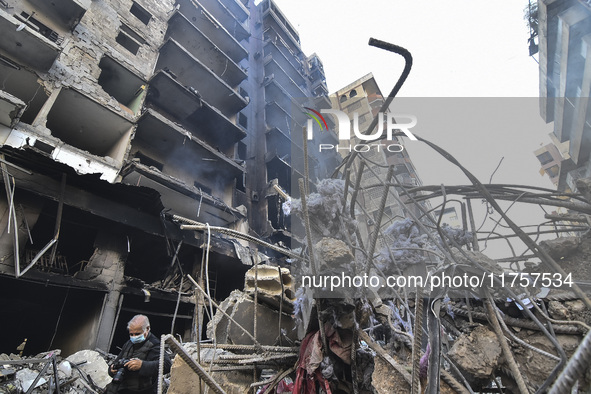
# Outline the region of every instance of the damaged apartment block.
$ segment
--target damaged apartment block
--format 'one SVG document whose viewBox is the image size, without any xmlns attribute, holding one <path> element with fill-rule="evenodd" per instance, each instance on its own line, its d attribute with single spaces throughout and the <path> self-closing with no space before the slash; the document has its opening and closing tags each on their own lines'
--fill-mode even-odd
<svg viewBox="0 0 591 394">
<path fill-rule="evenodd" d="M 272 1 L 214 0 L 55 0 L 0 1 L 0 163 L 4 188 L 0 248 L 0 292 L 8 314 L 19 317 L 4 321 L 2 352 L 11 353 L 26 339 L 25 355 L 60 348 L 66 356 L 84 348 L 115 352 L 125 338 L 125 323 L 139 312 L 151 316 L 154 333 L 177 333 L 185 340 L 200 340 L 194 311 L 200 299 L 185 275 L 199 277 L 207 254 L 210 296 L 220 301 L 243 286 L 245 271 L 261 260 L 259 252 L 246 241 L 180 230 L 174 216 L 262 237 L 270 242 L 289 244 L 289 234 L 278 193 L 292 193 L 291 132 L 305 124 L 304 97 L 329 105 L 322 64 L 317 56 L 304 57 L 295 31 Z M 297 134 L 298 161 L 303 153 L 301 134 Z M 313 165 L 319 177 L 332 169 Z"/>
</svg>

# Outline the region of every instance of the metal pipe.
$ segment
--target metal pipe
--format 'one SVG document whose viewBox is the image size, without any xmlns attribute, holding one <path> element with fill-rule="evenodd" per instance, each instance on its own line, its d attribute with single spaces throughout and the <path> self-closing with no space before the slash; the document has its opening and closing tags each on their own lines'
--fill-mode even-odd
<svg viewBox="0 0 591 394">
<path fill-rule="evenodd" d="M 54 234 L 54 238 L 56 241 L 51 251 L 50 264 L 53 264 L 54 262 L 57 251 L 57 243 L 59 239 L 59 234 L 60 234 L 63 211 L 65 193 L 66 183 L 66 174 L 62 173 L 60 189 L 60 196 L 58 204 L 58 207 L 56 215 L 56 220 Z"/>
<path fill-rule="evenodd" d="M 20 258 L 18 234 L 18 227 L 16 217 L 16 212 L 14 212 L 13 218 L 14 226 L 13 224 L 14 230 L 12 239 L 13 243 L 15 270 L 15 277 L 18 278 L 21 276 L 20 269 Z M 4 158 L 4 154 L 0 154 L 0 167 L 2 170 L 5 189 L 7 196 L 7 201 L 10 205 L 10 210 L 9 217 L 14 209 L 14 205 L 10 203 L 12 198 L 12 192 L 8 170 L 5 163 Z M 10 219 L 7 225 L 7 232 L 10 232 Z"/>
</svg>

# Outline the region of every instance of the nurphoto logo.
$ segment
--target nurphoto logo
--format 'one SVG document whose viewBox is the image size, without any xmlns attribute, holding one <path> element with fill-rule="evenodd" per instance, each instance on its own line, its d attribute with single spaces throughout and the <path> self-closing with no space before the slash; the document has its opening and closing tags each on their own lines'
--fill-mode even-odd
<svg viewBox="0 0 591 394">
<path fill-rule="evenodd" d="M 416 141 L 417 139 L 409 129 L 417 125 L 417 116 L 406 114 L 396 114 L 379 112 L 378 117 L 377 128 L 373 134 L 363 134 L 359 129 L 359 114 L 354 111 L 352 121 L 345 112 L 333 109 L 321 109 L 320 112 L 307 107 L 304 108 L 310 111 L 306 114 L 310 117 L 307 122 L 307 139 L 311 141 L 314 137 L 313 124 L 314 120 L 318 125 L 321 132 L 328 130 L 328 126 L 326 121 L 322 114 L 329 114 L 334 116 L 338 123 L 338 137 L 339 141 L 351 141 L 351 126 L 353 129 L 354 137 L 362 141 L 378 141 L 373 143 L 366 143 L 350 144 L 341 147 L 337 144 L 319 144 L 319 152 L 327 150 L 345 150 L 359 152 L 366 152 L 373 149 L 378 151 L 383 150 L 390 152 L 400 152 L 404 150 L 404 146 L 396 142 L 388 143 L 379 143 L 384 140 L 380 137 L 384 134 L 384 122 L 386 126 L 386 141 L 395 141 L 394 136 L 394 132 L 401 132 L 411 140 Z M 400 123 L 400 119 L 408 119 L 408 123 Z"/>
</svg>

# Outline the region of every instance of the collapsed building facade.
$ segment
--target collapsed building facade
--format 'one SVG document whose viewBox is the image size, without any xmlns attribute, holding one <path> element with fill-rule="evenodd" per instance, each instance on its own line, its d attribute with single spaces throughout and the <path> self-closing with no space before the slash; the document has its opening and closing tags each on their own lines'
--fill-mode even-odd
<svg viewBox="0 0 591 394">
<path fill-rule="evenodd" d="M 0 275 L 2 297 L 15 317 L 4 324 L 3 352 L 11 352 L 27 337 L 27 354 L 58 347 L 68 354 L 83 348 L 111 351 L 125 339 L 125 323 L 137 312 L 151 315 L 154 332 L 176 332 L 186 339 L 198 340 L 194 322 L 195 298 L 183 275 L 199 273 L 206 237 L 182 231 L 172 219 L 174 215 L 252 234 L 273 242 L 288 241 L 277 190 L 292 194 L 291 132 L 306 120 L 303 104 L 318 108 L 329 105 L 322 62 L 316 55 L 303 56 L 297 33 L 271 0 L 256 5 L 247 0 L 111 1 L 67 0 L 54 1 L 3 1 L 0 5 L 1 132 L 3 183 L 5 187 Z M 212 296 L 223 300 L 234 288 L 241 288 L 246 270 L 259 257 L 244 243 L 215 238 L 206 246 L 211 255 L 209 273 Z M 311 171 L 330 171 L 311 158 Z M 301 134 L 296 134 L 300 158 L 303 153 Z M 332 131 L 322 137 L 331 138 Z"/>
</svg>

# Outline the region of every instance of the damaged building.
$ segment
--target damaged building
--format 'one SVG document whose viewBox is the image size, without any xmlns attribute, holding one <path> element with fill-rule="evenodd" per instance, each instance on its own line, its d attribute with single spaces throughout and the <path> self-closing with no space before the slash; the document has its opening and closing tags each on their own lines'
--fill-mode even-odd
<svg viewBox="0 0 591 394">
<path fill-rule="evenodd" d="M 413 58 L 405 48 L 370 38 L 370 45 L 404 57 L 405 69 L 388 97 L 382 95 L 370 74 L 329 96 L 321 58 L 303 54 L 298 33 L 273 0 L 53 0 L 0 0 L 0 163 L 4 188 L 0 257 L 0 292 L 3 303 L 2 379 L 10 365 L 36 364 L 38 378 L 54 366 L 41 390 L 64 383 L 64 393 L 99 392 L 111 379 L 105 375 L 107 364 L 127 338 L 126 324 L 135 314 L 149 315 L 152 329 L 175 355 L 167 393 L 217 392 L 378 393 L 568 392 L 576 385 L 580 393 L 591 388 L 589 275 L 591 194 L 569 195 L 522 185 L 483 184 L 441 147 L 420 139 L 465 173 L 471 184 L 423 186 L 406 151 L 385 155 L 319 150 L 319 144 L 339 144 L 332 116 L 313 118 L 324 109 L 337 108 L 360 122 L 363 133 L 370 134 L 409 74 Z M 567 230 L 575 235 L 537 244 L 541 224 L 525 233 L 496 201 L 567 207 L 576 218 Z M 492 235 L 476 229 L 469 201 L 482 200 L 512 234 L 499 236 L 501 243 L 517 237 L 526 246 L 524 254 L 494 260 L 481 253 L 479 243 Z M 505 286 L 504 280 L 543 277 L 549 272 L 561 274 L 560 280 L 576 277 L 573 286 Z M 73 380 L 60 377 L 61 357 L 86 370 Z M 443 215 L 460 200 L 461 227 L 443 226 Z M 370 277 L 369 285 L 343 285 L 349 281 Z M 90 364 L 102 373 L 101 379 L 90 379 Z M 447 276 L 454 285 L 434 284 Z M 549 9 L 563 2 L 546 0 Z M 444 202 L 431 209 L 430 199 Z M 38 381 L 28 377 L 29 389 Z"/>
<path fill-rule="evenodd" d="M 591 8 L 588 2 L 563 0 L 557 1 L 541 0 L 537 2 L 535 22 L 538 26 L 539 56 L 539 79 L 540 113 L 543 120 L 553 124 L 552 146 L 535 152 L 542 165 L 542 169 L 546 172 L 561 191 L 570 190 L 577 191 L 576 180 L 591 176 L 591 163 L 588 158 L 591 151 L 591 127 L 589 123 L 589 98 L 591 94 L 591 65 L 588 54 L 591 48 Z"/>
<path fill-rule="evenodd" d="M 316 55 L 304 56 L 297 33 L 272 0 L 255 5 L 251 0 L 163 0 L 57 0 L 1 1 L 0 6 L 0 104 L 0 162 L 3 174 L 0 292 L 10 318 L 3 323 L 2 352 L 10 353 L 27 338 L 25 355 L 60 347 L 65 354 L 95 348 L 114 352 L 125 339 L 125 323 L 136 313 L 149 314 L 154 331 L 176 333 L 186 340 L 198 340 L 194 313 L 197 301 L 189 282 L 181 280 L 186 273 L 198 277 L 206 249 L 211 296 L 219 301 L 243 285 L 245 272 L 261 257 L 247 243 L 180 230 L 174 216 L 252 234 L 274 243 L 289 244 L 288 224 L 280 207 L 287 196 L 300 194 L 291 188 L 292 178 L 298 171 L 293 163 L 304 158 L 300 131 L 306 120 L 304 106 L 318 108 L 330 105 L 321 61 Z M 310 172 L 319 177 L 331 170 L 330 165 L 318 161 L 310 150 Z"/>
</svg>

